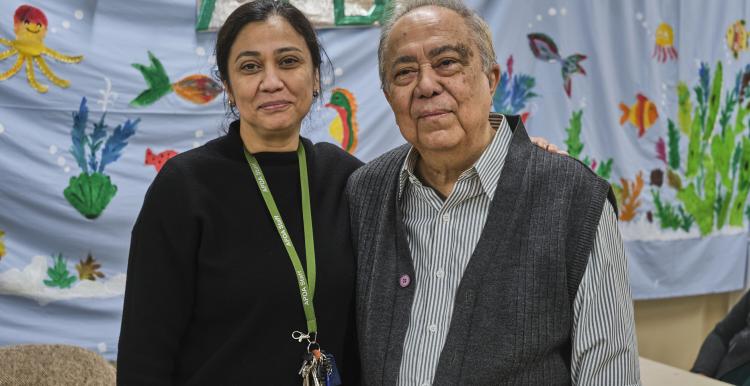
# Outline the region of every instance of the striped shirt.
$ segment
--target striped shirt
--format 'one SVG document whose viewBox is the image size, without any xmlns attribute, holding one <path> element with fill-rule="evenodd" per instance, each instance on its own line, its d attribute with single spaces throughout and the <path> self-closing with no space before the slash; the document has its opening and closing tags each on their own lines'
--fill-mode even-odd
<svg viewBox="0 0 750 386">
<path fill-rule="evenodd" d="M 492 122 L 497 131 L 492 141 L 474 165 L 460 175 L 450 195 L 443 201 L 433 189 L 422 184 L 414 173 L 419 154 L 413 147 L 409 152 L 400 172 L 399 198 L 409 246 L 418 282 L 416 288 L 404 345 L 398 385 L 403 386 L 432 385 L 438 362 L 451 322 L 455 296 L 465 269 L 480 238 L 510 144 L 512 133 L 506 119 Z M 614 210 L 607 200 L 601 217 L 588 263 L 573 304 L 574 320 L 572 335 L 571 380 L 573 385 L 640 385 L 632 303 L 625 256 Z"/>
</svg>

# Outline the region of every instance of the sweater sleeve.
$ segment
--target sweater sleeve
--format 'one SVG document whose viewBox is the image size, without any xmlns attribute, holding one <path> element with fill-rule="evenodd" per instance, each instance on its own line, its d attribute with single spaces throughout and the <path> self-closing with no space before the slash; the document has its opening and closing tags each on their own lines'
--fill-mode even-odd
<svg viewBox="0 0 750 386">
<path fill-rule="evenodd" d="M 118 352 L 117 384 L 139 385 L 152 384 L 166 385 L 171 384 L 181 339 L 186 330 L 193 303 L 193 287 L 195 272 L 195 262 L 200 236 L 198 221 L 191 213 L 190 196 L 188 181 L 175 162 L 168 162 L 157 176 L 146 194 L 143 206 L 132 232 L 122 321 Z"/>
<path fill-rule="evenodd" d="M 356 200 L 355 189 L 355 181 L 352 180 L 352 176 L 350 176 L 346 185 L 345 192 L 344 196 L 347 203 L 349 215 L 349 221 L 351 241 L 356 257 L 356 253 L 358 246 L 358 211 L 354 204 L 355 204 Z"/>
<path fill-rule="evenodd" d="M 739 302 L 735 305 L 727 316 L 715 326 L 714 330 L 710 333 L 703 343 L 691 371 L 709 376 L 715 375 L 721 361 L 726 354 L 731 340 L 734 336 L 748 325 L 748 317 L 750 313 L 750 292 L 747 292 Z"/>
</svg>

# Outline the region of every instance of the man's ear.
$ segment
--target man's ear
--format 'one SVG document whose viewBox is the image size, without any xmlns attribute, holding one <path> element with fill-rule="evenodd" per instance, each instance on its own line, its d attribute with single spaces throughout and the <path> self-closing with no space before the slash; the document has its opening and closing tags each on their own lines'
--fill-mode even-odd
<svg viewBox="0 0 750 386">
<path fill-rule="evenodd" d="M 491 95 L 494 95 L 496 89 L 499 82 L 501 70 L 499 64 L 495 63 L 491 68 L 487 75 L 489 83 L 490 91 Z"/>
</svg>

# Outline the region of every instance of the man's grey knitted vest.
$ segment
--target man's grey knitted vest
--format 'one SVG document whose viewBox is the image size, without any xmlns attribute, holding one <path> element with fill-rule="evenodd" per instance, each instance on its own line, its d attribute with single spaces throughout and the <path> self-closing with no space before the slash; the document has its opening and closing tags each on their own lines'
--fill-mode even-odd
<svg viewBox="0 0 750 386">
<path fill-rule="evenodd" d="M 465 271 L 456 295 L 450 328 L 439 360 L 434 385 L 554 385 L 570 383 L 570 341 L 573 322 L 572 302 L 587 263 L 604 203 L 610 193 L 609 185 L 574 158 L 548 153 L 532 144 L 518 117 L 507 117 L 514 132 L 510 147 L 483 232 Z M 362 365 L 363 385 L 394 385 L 397 380 L 415 287 L 420 285 L 420 278 L 415 276 L 397 198 L 399 172 L 408 150 L 406 145 L 387 153 L 355 172 L 350 178 L 347 190 L 352 219 L 352 230 L 358 262 L 357 275 L 356 314 Z M 404 273 L 413 278 L 412 283 L 403 289 L 398 280 Z"/>
</svg>

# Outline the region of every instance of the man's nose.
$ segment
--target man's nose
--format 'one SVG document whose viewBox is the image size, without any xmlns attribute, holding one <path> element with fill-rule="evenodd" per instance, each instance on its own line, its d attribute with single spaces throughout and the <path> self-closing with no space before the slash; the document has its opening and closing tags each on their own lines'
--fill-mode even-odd
<svg viewBox="0 0 750 386">
<path fill-rule="evenodd" d="M 424 65 L 419 68 L 417 83 L 415 90 L 416 96 L 422 98 L 428 98 L 442 93 L 443 87 L 440 82 L 439 77 L 431 65 Z"/>
</svg>

